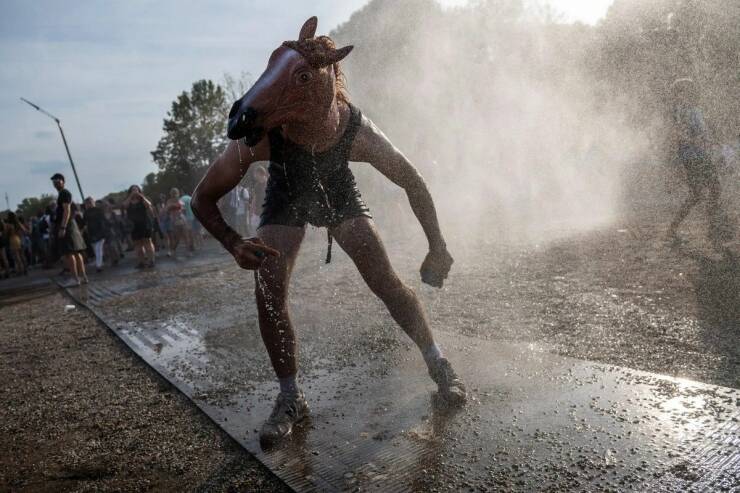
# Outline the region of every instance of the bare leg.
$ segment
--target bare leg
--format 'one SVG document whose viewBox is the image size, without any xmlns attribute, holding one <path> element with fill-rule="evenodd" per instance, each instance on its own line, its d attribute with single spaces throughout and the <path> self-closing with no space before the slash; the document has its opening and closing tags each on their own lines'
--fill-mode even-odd
<svg viewBox="0 0 740 493">
<path fill-rule="evenodd" d="M 332 234 L 342 248 L 352 259 L 369 288 L 383 301 L 394 319 L 422 351 L 435 343 L 422 306 L 414 292 L 399 279 L 393 268 L 372 220 L 364 216 L 345 221 L 338 226 L 332 229 Z"/>
<path fill-rule="evenodd" d="M 707 186 L 706 210 L 709 224 L 709 238 L 713 245 L 717 250 L 721 250 L 724 243 L 733 239 L 733 228 L 730 219 L 723 207 L 721 201 L 721 186 L 716 176 Z"/>
<path fill-rule="evenodd" d="M 271 225 L 261 228 L 258 232 L 258 237 L 267 245 L 281 251 L 281 257 L 267 257 L 255 274 L 255 288 L 261 335 L 278 379 L 295 375 L 297 371 L 296 339 L 289 316 L 287 302 L 290 276 L 305 232 L 304 228 Z"/>
<path fill-rule="evenodd" d="M 145 257 L 144 240 L 138 239 L 140 240 L 135 240 L 134 244 L 134 248 L 138 261 L 138 265 L 141 266 L 145 264 Z"/>
<path fill-rule="evenodd" d="M 155 258 L 155 247 L 153 242 L 151 238 L 143 239 L 143 248 L 144 256 L 147 261 L 149 266 L 152 267 L 154 266 Z"/>
<path fill-rule="evenodd" d="M 84 282 L 88 281 L 86 273 L 85 260 L 81 253 L 78 253 L 73 256 L 77 269 L 77 271 L 82 278 Z"/>
<path fill-rule="evenodd" d="M 174 252 L 173 245 L 175 241 L 175 236 L 176 234 L 173 228 L 167 235 L 168 239 L 168 243 L 167 241 L 168 246 L 169 256 L 174 256 Z"/>
<path fill-rule="evenodd" d="M 18 249 L 19 250 L 12 250 L 13 258 L 14 259 L 16 275 L 20 275 L 26 272 L 26 267 L 24 259 L 22 250 Z"/>
<path fill-rule="evenodd" d="M 6 253 L 4 248 L 0 248 L 0 267 L 2 267 L 3 271 L 3 276 L 5 277 L 9 277 L 10 273 L 10 268 Z"/>
<path fill-rule="evenodd" d="M 163 239 L 162 244 L 163 242 L 163 248 L 168 256 L 169 256 L 171 251 L 170 244 L 170 233 L 168 232 L 163 232 L 162 235 Z"/>
<path fill-rule="evenodd" d="M 669 238 L 675 237 L 679 226 L 687 217 L 693 207 L 695 207 L 702 197 L 698 192 L 691 191 L 689 197 L 686 198 L 679 209 L 669 227 L 668 234 Z"/>
<path fill-rule="evenodd" d="M 170 244 L 172 257 L 175 257 L 176 253 L 176 250 L 179 244 L 181 233 L 180 229 L 176 227 L 174 227 L 172 235 Z"/>
<path fill-rule="evenodd" d="M 79 276 L 77 260 L 76 261 L 77 254 L 67 254 L 63 256 L 67 268 L 74 277 L 79 284 L 80 279 Z"/>
<path fill-rule="evenodd" d="M 433 381 L 438 384 L 438 404 L 455 407 L 464 404 L 467 398 L 465 385 L 453 370 L 449 361 L 443 357 L 435 343 L 422 306 L 414 292 L 400 280 L 391 265 L 384 247 L 371 219 L 364 217 L 360 217 L 345 221 L 331 230 L 340 245 L 352 259 L 369 288 L 383 301 L 394 319 L 421 350 Z"/>
</svg>

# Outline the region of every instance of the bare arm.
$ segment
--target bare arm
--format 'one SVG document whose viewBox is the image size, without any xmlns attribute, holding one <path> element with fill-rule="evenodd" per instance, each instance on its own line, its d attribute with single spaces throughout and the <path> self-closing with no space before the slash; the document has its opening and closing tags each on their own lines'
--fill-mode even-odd
<svg viewBox="0 0 740 493">
<path fill-rule="evenodd" d="M 423 229 L 428 241 L 430 250 L 434 251 L 447 249 L 440 229 L 434 204 L 430 193 L 422 177 L 413 165 L 387 138 L 370 120 L 363 116 L 362 125 L 355 139 L 349 160 L 367 162 L 386 177 L 405 191 L 412 209 Z"/>
<path fill-rule="evenodd" d="M 67 226 L 71 218 L 71 204 L 69 203 L 65 203 L 62 205 L 63 209 L 63 215 L 62 219 L 61 224 L 62 229 L 66 229 Z"/>
<path fill-rule="evenodd" d="M 269 146 L 266 138 L 250 150 L 242 141 L 231 141 L 224 152 L 211 164 L 205 175 L 194 191 L 191 201 L 191 207 L 194 215 L 199 221 L 235 258 L 241 267 L 248 268 L 256 268 L 265 254 L 272 255 L 279 254 L 274 250 L 260 245 L 258 240 L 246 241 L 226 223 L 217 205 L 218 200 L 235 187 L 241 180 L 246 173 L 250 165 L 255 162 L 269 160 Z"/>
<path fill-rule="evenodd" d="M 68 224 L 71 219 L 71 203 L 62 203 L 62 211 L 63 211 L 59 229 L 56 234 L 61 238 L 63 238 L 67 228 Z"/>
<path fill-rule="evenodd" d="M 151 212 L 153 213 L 155 212 L 152 204 L 150 200 L 142 194 L 140 192 L 139 196 L 142 201 L 147 209 Z"/>
<path fill-rule="evenodd" d="M 405 190 L 411 207 L 423 229 L 429 244 L 429 253 L 422 264 L 421 271 L 422 281 L 436 287 L 441 287 L 450 270 L 453 260 L 448 251 L 440 229 L 436 211 L 431 195 L 422 177 L 413 165 L 386 137 L 369 119 L 363 117 L 362 124 L 354 141 L 349 160 L 368 162 L 391 181 Z"/>
</svg>

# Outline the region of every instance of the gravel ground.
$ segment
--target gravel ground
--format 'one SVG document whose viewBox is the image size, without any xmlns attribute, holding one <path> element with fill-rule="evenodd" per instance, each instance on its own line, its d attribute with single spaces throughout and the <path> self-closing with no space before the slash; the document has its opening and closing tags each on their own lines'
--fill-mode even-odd
<svg viewBox="0 0 740 493">
<path fill-rule="evenodd" d="M 45 297 L 2 308 L 0 375 L 3 405 L 0 409 L 0 491 L 257 491 L 278 492 L 287 491 L 274 476 L 244 451 L 171 386 L 141 362 L 86 311 L 79 309 L 65 314 L 64 307 L 70 301 L 58 292 Z"/>
<path fill-rule="evenodd" d="M 449 283 L 443 296 L 432 304 L 434 323 L 477 337 L 546 343 L 559 354 L 736 388 L 740 387 L 740 267 L 737 255 L 720 255 L 711 251 L 702 239 L 700 227 L 685 235 L 686 244 L 679 248 L 669 248 L 649 229 L 622 229 L 614 228 L 579 235 L 543 246 L 504 251 L 494 248 L 485 256 L 457 263 L 457 278 Z"/>
<path fill-rule="evenodd" d="M 612 227 L 547 243 L 512 246 L 486 242 L 452 249 L 457 261 L 444 290 L 435 290 L 419 284 L 417 269 L 424 252 L 410 243 L 390 240 L 392 259 L 402 277 L 420 293 L 435 329 L 489 339 L 534 342 L 560 354 L 737 388 L 740 384 L 740 270 L 737 257 L 712 254 L 702 240 L 702 228 L 689 224 L 686 247 L 668 250 L 652 227 Z M 57 294 L 48 298 L 2 308 L 6 329 L 0 333 L 4 401 L 10 404 L 0 412 L 3 460 L 0 490 L 100 490 L 189 489 L 278 491 L 279 484 L 178 394 L 142 364 L 88 314 L 80 310 L 64 315 L 66 299 Z M 301 341 L 302 366 L 334 364 L 318 357 L 330 350 L 342 367 L 361 357 L 385 357 L 396 345 L 408 346 L 378 300 L 371 295 L 349 261 L 338 252 L 331 266 L 321 266 L 325 237 L 313 233 L 299 259 L 292 290 L 292 302 Z M 140 325 L 189 321 L 188 315 L 211 328 L 203 350 L 235 349 L 248 363 L 239 368 L 215 368 L 224 372 L 224 381 L 271 378 L 262 347 L 254 341 L 257 336 L 251 277 L 230 264 L 211 273 L 187 275 L 187 268 L 175 283 L 146 288 L 146 278 L 158 273 L 136 274 L 143 282 L 139 292 L 107 302 L 106 309 Z M 355 347 L 357 334 L 366 334 L 370 347 Z M 210 307 L 198 315 L 198 306 Z"/>
</svg>

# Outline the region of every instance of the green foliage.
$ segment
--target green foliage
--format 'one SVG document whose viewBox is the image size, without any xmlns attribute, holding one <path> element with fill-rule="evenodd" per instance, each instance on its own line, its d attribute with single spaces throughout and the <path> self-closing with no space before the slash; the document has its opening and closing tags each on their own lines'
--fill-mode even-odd
<svg viewBox="0 0 740 493">
<path fill-rule="evenodd" d="M 43 212 L 48 205 L 53 205 L 55 202 L 55 197 L 49 194 L 43 194 L 39 197 L 31 197 L 25 198 L 18 204 L 16 213 L 25 218 L 29 218 L 36 215 L 40 212 Z"/>
<path fill-rule="evenodd" d="M 144 195 L 151 199 L 156 199 L 161 194 L 168 195 L 170 189 L 174 187 L 178 188 L 182 190 L 187 188 L 174 174 L 161 172 L 159 173 L 149 173 L 145 178 L 142 184 L 142 191 Z"/>
<path fill-rule="evenodd" d="M 161 171 L 154 177 L 147 177 L 147 187 L 151 194 L 154 189 L 161 191 L 170 186 L 176 185 L 184 190 L 191 191 L 211 163 L 227 146 L 225 110 L 227 104 L 224 89 L 210 80 L 201 80 L 194 83 L 190 92 L 184 92 L 177 97 L 163 123 L 164 134 L 151 155 Z"/>
<path fill-rule="evenodd" d="M 127 196 L 127 190 L 124 190 L 116 192 L 111 192 L 104 196 L 101 200 L 105 202 L 112 201 L 117 204 L 121 203 Z"/>
<path fill-rule="evenodd" d="M 245 71 L 242 71 L 237 78 L 226 72 L 223 77 L 223 86 L 226 96 L 226 104 L 224 108 L 224 117 L 227 117 L 229 111 L 232 103 L 243 96 L 253 84 L 254 80 L 250 73 Z"/>
</svg>

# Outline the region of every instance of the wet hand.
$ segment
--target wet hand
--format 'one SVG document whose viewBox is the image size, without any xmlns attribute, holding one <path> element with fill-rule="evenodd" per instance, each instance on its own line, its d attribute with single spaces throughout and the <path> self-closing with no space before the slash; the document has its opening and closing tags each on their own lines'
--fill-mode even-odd
<svg viewBox="0 0 740 493">
<path fill-rule="evenodd" d="M 423 263 L 420 270 L 422 282 L 441 289 L 454 261 L 452 257 L 446 249 L 446 248 L 430 250 Z"/>
<path fill-rule="evenodd" d="M 249 239 L 241 239 L 232 247 L 231 252 L 235 259 L 238 265 L 244 269 L 252 270 L 256 270 L 268 256 L 280 257 L 280 252 L 264 244 L 260 238 L 251 238 Z"/>
</svg>

